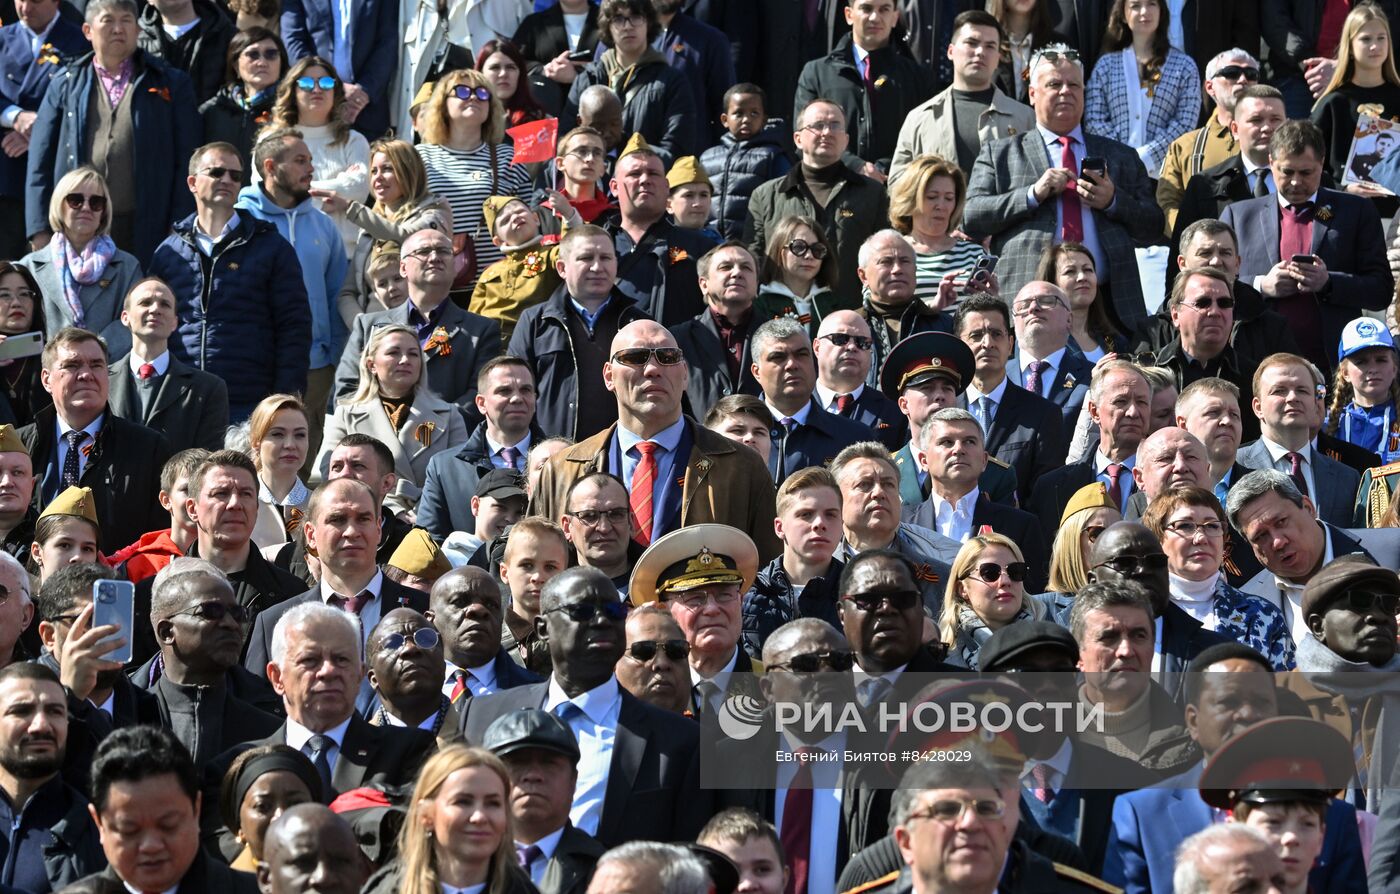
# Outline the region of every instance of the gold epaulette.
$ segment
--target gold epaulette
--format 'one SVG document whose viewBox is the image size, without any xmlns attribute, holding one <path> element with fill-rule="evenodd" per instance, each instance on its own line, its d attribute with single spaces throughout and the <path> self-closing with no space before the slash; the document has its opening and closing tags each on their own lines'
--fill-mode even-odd
<svg viewBox="0 0 1400 894">
<path fill-rule="evenodd" d="M 1389 507 L 1392 497 L 1384 475 L 1379 474 L 1379 470 L 1374 470 L 1366 499 L 1366 521 L 1367 527 L 1374 528 L 1380 527 Z"/>
<path fill-rule="evenodd" d="M 1373 468 L 1370 471 L 1373 478 L 1383 477 L 1394 474 L 1400 473 L 1400 460 L 1389 464 Z"/>
<path fill-rule="evenodd" d="M 1123 894 L 1123 889 L 1110 884 L 1090 874 L 1069 866 L 1056 862 L 1052 864 L 1057 875 L 1070 879 L 1108 894 Z"/>
<path fill-rule="evenodd" d="M 990 463 L 997 465 L 1003 468 L 1010 469 L 1011 467 L 1008 463 L 995 456 L 988 454 L 987 458 Z"/>
<path fill-rule="evenodd" d="M 900 870 L 895 870 L 884 876 L 862 884 L 843 893 L 846 894 L 863 894 L 868 891 L 894 882 L 900 874 Z"/>
</svg>

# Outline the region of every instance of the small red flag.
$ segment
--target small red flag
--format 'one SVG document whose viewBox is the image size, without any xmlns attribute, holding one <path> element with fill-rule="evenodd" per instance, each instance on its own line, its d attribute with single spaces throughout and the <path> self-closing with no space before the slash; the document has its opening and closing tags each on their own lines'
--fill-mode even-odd
<svg viewBox="0 0 1400 894">
<path fill-rule="evenodd" d="M 505 132 L 514 140 L 514 151 L 512 164 L 523 164 L 546 161 L 555 157 L 555 145 L 558 133 L 558 118 L 546 118 L 541 120 L 524 124 L 509 129 Z"/>
</svg>

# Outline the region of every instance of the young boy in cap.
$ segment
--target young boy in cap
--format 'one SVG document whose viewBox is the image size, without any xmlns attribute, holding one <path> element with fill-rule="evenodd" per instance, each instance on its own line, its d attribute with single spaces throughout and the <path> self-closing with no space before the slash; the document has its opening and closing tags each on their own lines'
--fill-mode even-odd
<svg viewBox="0 0 1400 894">
<path fill-rule="evenodd" d="M 680 227 L 699 231 L 717 244 L 722 241 L 719 233 L 707 225 L 711 212 L 713 189 L 708 177 L 695 156 L 685 156 L 676 160 L 667 176 L 669 195 L 667 210 L 676 225 Z"/>
<path fill-rule="evenodd" d="M 520 315 L 526 308 L 545 301 L 563 282 L 555 267 L 559 252 L 557 236 L 542 236 L 539 218 L 523 201 L 514 197 L 492 196 L 483 203 L 484 220 L 494 243 L 505 253 L 505 257 L 487 267 L 478 280 L 469 305 L 468 311 L 499 321 L 502 332 L 502 343 L 507 344 Z M 582 224 L 582 218 L 563 193 L 551 190 L 543 203 L 563 220 L 564 229 Z"/>
<path fill-rule="evenodd" d="M 518 472 L 508 469 L 494 469 L 480 478 L 471 501 L 471 509 L 475 522 L 474 531 L 455 531 L 444 540 L 442 547 L 454 567 L 467 563 L 483 545 L 488 544 L 508 527 L 524 516 L 527 501 L 523 478 Z"/>
</svg>

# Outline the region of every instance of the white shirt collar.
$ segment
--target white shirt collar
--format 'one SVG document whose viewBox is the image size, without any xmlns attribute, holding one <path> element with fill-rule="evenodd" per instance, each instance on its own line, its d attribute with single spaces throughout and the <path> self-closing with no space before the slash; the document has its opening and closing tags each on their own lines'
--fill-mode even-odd
<svg viewBox="0 0 1400 894">
<path fill-rule="evenodd" d="M 990 393 L 984 394 L 977 389 L 975 385 L 969 384 L 966 390 L 966 394 L 969 406 L 973 405 L 977 400 L 984 396 L 991 398 L 993 404 L 999 406 L 1002 401 L 1005 392 L 1009 382 L 1009 377 L 1004 376 L 1002 380 Z"/>
<path fill-rule="evenodd" d="M 150 361 L 143 361 L 133 352 L 129 354 L 129 366 L 133 376 L 139 376 L 140 368 L 144 363 L 148 362 L 154 367 L 157 376 L 164 376 L 168 370 L 170 362 L 170 355 L 168 349 Z"/>
<path fill-rule="evenodd" d="M 197 215 L 194 222 L 194 231 L 196 235 L 203 236 L 210 239 L 212 242 L 217 243 L 239 226 L 240 219 L 236 211 L 231 214 L 229 219 L 219 234 L 209 234 L 205 232 L 200 224 Z"/>
<path fill-rule="evenodd" d="M 690 675 L 693 686 L 707 679 L 718 687 L 721 693 L 726 692 L 729 679 L 736 667 L 739 647 L 736 645 L 733 653 L 724 668 L 717 672 L 712 677 L 706 678 L 694 667 L 690 666 Z"/>
<path fill-rule="evenodd" d="M 1280 191 L 1276 195 L 1277 200 L 1281 208 L 1287 208 L 1295 204 L 1288 201 Z M 1318 197 L 1318 193 L 1315 192 L 1305 201 L 1316 204 Z"/>
<path fill-rule="evenodd" d="M 138 888 L 123 880 L 123 885 L 130 894 L 147 894 L 149 893 Z M 178 891 L 179 885 L 167 889 L 160 894 L 174 894 Z"/>
<path fill-rule="evenodd" d="M 285 735 L 287 745 L 300 751 L 307 745 L 312 736 L 316 734 L 292 718 L 287 718 Z M 337 726 L 320 734 L 331 739 L 338 750 L 342 748 L 343 739 L 354 714 Z"/>
<path fill-rule="evenodd" d="M 796 412 L 790 417 L 798 425 L 805 425 L 810 414 L 812 402 L 809 400 Z M 773 416 L 776 422 L 781 425 L 783 420 L 789 418 L 770 404 L 765 402 L 765 405 Z"/>
<path fill-rule="evenodd" d="M 1052 781 L 1061 781 L 1061 788 L 1063 780 L 1067 777 L 1072 759 L 1072 740 L 1067 737 L 1063 741 L 1056 753 L 1047 759 L 1037 761 L 1033 759 L 1027 761 L 1021 775 L 1022 780 L 1028 780 L 1032 778 L 1032 768 L 1038 764 L 1046 764 L 1059 775 L 1052 777 Z"/>
<path fill-rule="evenodd" d="M 331 597 L 337 595 L 349 598 L 359 594 L 353 593 L 336 593 L 323 578 L 319 585 L 319 590 L 321 601 L 328 604 Z M 380 599 L 383 581 L 383 575 L 381 570 L 377 570 L 374 576 L 364 588 L 372 593 L 376 600 Z"/>
<path fill-rule="evenodd" d="M 501 450 L 508 446 L 514 447 L 522 458 L 526 456 L 530 448 L 531 438 L 531 434 L 527 431 L 524 437 L 520 441 L 513 445 L 507 445 L 498 443 L 487 434 L 485 437 L 488 449 L 488 454 L 493 457 L 498 455 Z"/>
<path fill-rule="evenodd" d="M 1260 440 L 1269 453 L 1272 463 L 1276 464 L 1282 460 L 1286 459 L 1286 455 L 1290 452 L 1287 448 L 1273 441 L 1265 436 L 1261 435 Z M 1311 464 L 1311 443 L 1297 452 L 1301 458 L 1301 464 L 1306 466 Z"/>
<path fill-rule="evenodd" d="M 1302 592 L 1305 588 L 1307 582 L 1297 583 L 1275 575 L 1275 581 L 1278 588 L 1285 593 L 1292 593 L 1296 595 L 1300 605 Z M 1324 542 L 1324 549 L 1321 563 L 1318 567 L 1324 567 L 1334 561 L 1335 555 L 1330 534 L 1327 528 L 1318 522 L 1321 529 Z"/>
<path fill-rule="evenodd" d="M 1049 364 L 1049 368 L 1048 372 L 1055 373 L 1061 365 L 1068 346 L 1063 346 L 1048 356 L 1043 358 L 1038 358 L 1031 355 L 1029 350 L 1023 350 L 1020 360 L 1023 370 L 1031 361 L 1040 360 Z"/>
<path fill-rule="evenodd" d="M 594 724 L 600 724 L 620 706 L 621 699 L 620 688 L 615 676 L 611 676 L 602 684 L 571 699 L 560 687 L 556 677 L 551 674 L 545 708 L 547 712 L 553 713 L 558 706 L 568 701 L 573 701 Z"/>
<path fill-rule="evenodd" d="M 1096 474 L 1106 474 L 1107 468 L 1113 461 L 1104 455 L 1101 451 L 1096 448 L 1094 456 L 1095 462 Z M 1120 463 L 1128 470 L 1135 468 L 1136 456 L 1134 453 Z"/>
<path fill-rule="evenodd" d="M 833 406 L 840 392 L 835 391 L 818 382 L 816 386 L 816 394 L 818 403 L 822 408 L 834 412 Z M 862 383 L 849 393 L 853 401 L 858 400 L 866 386 Z"/>
<path fill-rule="evenodd" d="M 979 486 L 974 486 L 974 488 L 954 503 L 950 503 L 939 496 L 935 490 L 931 490 L 930 495 L 936 511 L 935 515 L 936 523 L 941 527 L 944 521 L 956 511 L 961 510 L 970 522 L 980 491 Z"/>
<path fill-rule="evenodd" d="M 550 860 L 557 849 L 563 833 L 567 828 L 567 824 L 555 831 L 533 843 L 541 852 L 541 859 L 546 861 Z M 528 846 L 526 843 L 516 841 L 517 848 L 522 848 Z"/>
</svg>

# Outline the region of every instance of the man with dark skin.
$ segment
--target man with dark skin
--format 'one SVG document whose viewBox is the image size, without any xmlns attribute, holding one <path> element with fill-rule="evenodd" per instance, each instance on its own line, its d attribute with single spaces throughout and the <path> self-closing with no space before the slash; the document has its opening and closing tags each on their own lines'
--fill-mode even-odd
<svg viewBox="0 0 1400 894">
<path fill-rule="evenodd" d="M 261 894 L 357 894 L 369 876 L 371 868 L 359 847 L 353 829 L 346 820 L 322 804 L 304 803 L 290 807 L 271 823 L 266 834 L 263 859 L 257 867 L 257 884 Z"/>
<path fill-rule="evenodd" d="M 416 727 L 455 738 L 457 716 L 447 695 L 442 692 L 445 669 L 443 640 L 427 617 L 409 608 L 398 608 L 388 613 L 371 633 L 367 644 L 368 680 L 378 694 L 379 704 L 370 715 L 370 721 L 378 725 Z"/>
<path fill-rule="evenodd" d="M 461 700 L 539 681 L 539 677 L 512 661 L 500 646 L 503 612 L 500 587 L 487 571 L 473 566 L 463 566 L 446 573 L 436 581 L 430 593 L 430 609 L 425 616 L 439 632 L 445 662 L 441 686 L 443 692 L 455 704 Z"/>
<path fill-rule="evenodd" d="M 687 656 L 691 648 L 679 624 L 663 604 L 652 603 L 630 611 L 626 624 L 627 649 L 615 668 L 620 685 L 638 698 L 664 710 L 682 713 L 692 710 L 691 678 Z"/>
<path fill-rule="evenodd" d="M 1366 671 L 1394 669 L 1397 646 L 1397 613 L 1400 609 L 1400 586 L 1393 573 L 1360 557 L 1346 556 L 1323 567 L 1304 589 L 1302 612 L 1310 631 L 1299 643 L 1299 669 L 1311 671 Z"/>
<path fill-rule="evenodd" d="M 920 592 L 911 563 L 901 555 L 887 550 L 874 550 L 859 554 L 846 565 L 839 584 L 840 598 L 838 612 L 845 636 L 856 655 L 856 690 L 858 699 L 867 706 L 883 698 L 903 672 L 932 672 L 945 666 L 922 646 L 925 615 Z"/>
</svg>

